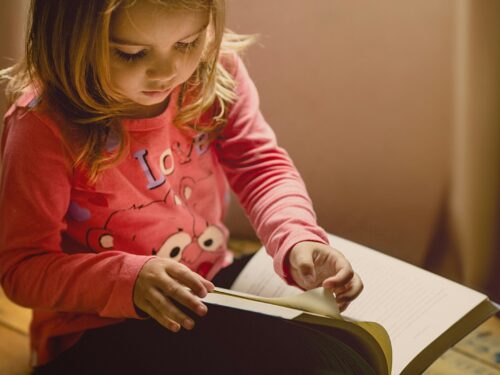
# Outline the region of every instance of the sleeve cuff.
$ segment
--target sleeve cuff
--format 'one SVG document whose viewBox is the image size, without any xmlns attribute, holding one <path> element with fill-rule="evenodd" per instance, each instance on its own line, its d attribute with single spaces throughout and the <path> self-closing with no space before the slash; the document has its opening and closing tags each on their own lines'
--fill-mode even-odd
<svg viewBox="0 0 500 375">
<path fill-rule="evenodd" d="M 133 300 L 133 294 L 138 275 L 144 264 L 156 256 L 146 256 L 127 254 L 122 267 L 120 271 L 118 280 L 115 281 L 115 286 L 106 305 L 102 310 L 100 315 L 107 317 L 125 318 L 146 319 L 149 317 L 146 313 L 135 307 Z"/>
</svg>

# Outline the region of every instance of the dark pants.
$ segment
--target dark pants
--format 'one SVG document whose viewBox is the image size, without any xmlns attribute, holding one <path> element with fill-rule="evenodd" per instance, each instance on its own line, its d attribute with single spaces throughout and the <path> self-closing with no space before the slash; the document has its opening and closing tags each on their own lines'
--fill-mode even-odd
<svg viewBox="0 0 500 375">
<path fill-rule="evenodd" d="M 209 304 L 208 314 L 202 318 L 191 315 L 197 323 L 192 331 L 182 330 L 177 333 L 172 333 L 151 319 L 143 320 L 129 319 L 121 323 L 87 331 L 79 342 L 46 366 L 36 367 L 34 375 L 53 374 L 135 374 L 139 375 L 158 374 L 341 374 L 375 374 L 360 356 L 334 337 L 290 321 Z M 220 273 L 213 281 L 216 286 L 229 287 L 248 259 L 241 259 Z"/>
</svg>

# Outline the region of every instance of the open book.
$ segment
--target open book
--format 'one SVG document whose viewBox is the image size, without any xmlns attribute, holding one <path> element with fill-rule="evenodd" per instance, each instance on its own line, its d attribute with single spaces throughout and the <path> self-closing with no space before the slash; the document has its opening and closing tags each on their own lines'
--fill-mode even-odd
<svg viewBox="0 0 500 375">
<path fill-rule="evenodd" d="M 320 288 L 306 292 L 287 285 L 275 274 L 271 258 L 262 248 L 245 267 L 229 290 L 220 288 L 207 295 L 204 302 L 246 310 L 312 325 L 321 330 L 336 335 L 365 358 L 378 374 L 420 374 L 443 353 L 498 310 L 485 295 L 410 264 L 355 243 L 329 234 L 330 244 L 343 253 L 363 280 L 364 289 L 361 295 L 340 315 L 334 297 Z"/>
</svg>

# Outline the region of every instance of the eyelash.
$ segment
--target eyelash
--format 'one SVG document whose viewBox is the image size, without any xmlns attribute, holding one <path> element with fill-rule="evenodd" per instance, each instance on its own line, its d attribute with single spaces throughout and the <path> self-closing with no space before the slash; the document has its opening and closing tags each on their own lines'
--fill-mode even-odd
<svg viewBox="0 0 500 375">
<path fill-rule="evenodd" d="M 146 56 L 147 53 L 145 49 L 137 53 L 131 54 L 122 51 L 118 49 L 113 49 L 116 56 L 126 62 L 133 62 L 142 58 Z M 179 52 L 183 53 L 187 53 L 198 46 L 201 39 L 201 37 L 199 37 L 192 42 L 188 43 L 182 43 L 180 42 L 176 43 L 176 48 Z"/>
<path fill-rule="evenodd" d="M 176 49 L 180 51 L 186 53 L 197 47 L 199 45 L 201 38 L 201 36 L 200 36 L 192 42 L 188 43 L 182 43 L 180 42 L 176 43 Z"/>
<path fill-rule="evenodd" d="M 133 54 L 126 53 L 118 49 L 114 49 L 114 52 L 117 57 L 125 61 L 126 62 L 133 62 L 144 57 L 146 55 L 146 51 L 144 50 L 141 51 L 137 53 Z"/>
</svg>

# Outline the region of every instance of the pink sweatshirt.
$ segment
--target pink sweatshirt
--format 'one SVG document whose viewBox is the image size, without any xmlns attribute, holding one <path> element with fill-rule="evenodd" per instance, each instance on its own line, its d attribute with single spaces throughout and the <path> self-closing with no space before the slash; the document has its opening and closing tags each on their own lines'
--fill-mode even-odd
<svg viewBox="0 0 500 375">
<path fill-rule="evenodd" d="M 37 111 L 37 98 L 33 92 L 25 93 L 6 113 L 1 147 L 3 168 L 0 189 L 0 270 L 1 284 L 7 296 L 16 303 L 34 309 L 30 328 L 33 365 L 42 365 L 76 343 L 86 330 L 119 322 L 126 318 L 139 318 L 133 304 L 133 288 L 138 274 L 145 262 L 155 256 L 177 259 L 209 280 L 232 260 L 226 245 L 228 234 L 223 219 L 228 203 L 229 186 L 235 191 L 260 239 L 273 259 L 276 272 L 289 283 L 283 263 L 286 252 L 300 241 L 328 242 L 325 232 L 319 227 L 303 182 L 285 151 L 277 146 L 275 136 L 260 112 L 258 93 L 239 57 L 234 66 L 238 98 L 231 108 L 227 125 L 219 139 L 208 144 L 203 133 L 182 134 L 172 123 L 176 110 L 173 103 L 158 117 L 123 121 L 131 137 L 130 151 L 120 165 L 105 171 L 94 186 L 89 185 L 82 176 L 73 170 L 62 142 L 60 127 L 65 121 L 57 111 Z M 177 90 L 170 102 L 176 103 Z M 111 140 L 109 150 L 115 146 Z"/>
</svg>

